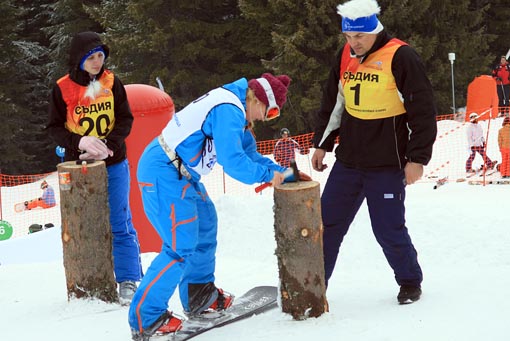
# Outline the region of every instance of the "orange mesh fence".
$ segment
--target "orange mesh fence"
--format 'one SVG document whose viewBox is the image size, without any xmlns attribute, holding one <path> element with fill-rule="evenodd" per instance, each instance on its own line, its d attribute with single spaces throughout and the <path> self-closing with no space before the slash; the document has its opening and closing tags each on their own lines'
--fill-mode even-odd
<svg viewBox="0 0 510 341">
<path fill-rule="evenodd" d="M 438 132 L 434 148 L 432 160 L 425 168 L 425 173 L 422 181 L 431 181 L 446 178 L 450 181 L 467 181 L 473 183 L 485 184 L 490 180 L 500 177 L 497 164 L 493 169 L 486 169 L 485 166 L 497 163 L 501 164 L 501 155 L 499 148 L 497 139 L 499 130 L 502 125 L 503 117 L 490 118 L 493 116 L 489 113 L 477 123 L 483 128 L 485 143 L 484 155 L 477 152 L 474 156 L 472 163 L 472 169 L 477 170 L 478 174 L 467 176 L 466 171 L 468 159 L 472 153 L 468 145 L 466 129 L 470 123 L 465 121 L 465 117 L 459 116 L 454 119 L 444 119 L 437 122 L 438 128 Z"/>
<path fill-rule="evenodd" d="M 28 234 L 30 224 L 36 224 L 44 225 L 50 223 L 60 226 L 60 211 L 57 172 L 46 174 L 26 175 L 14 176 L 0 174 L 1 185 L 0 190 L 1 211 L 0 220 L 8 221 L 13 227 L 12 238 Z M 434 183 L 439 180 L 447 178 L 447 182 L 462 181 L 485 184 L 488 180 L 501 177 L 496 170 L 483 170 L 470 178 L 466 177 L 466 162 L 471 152 L 468 148 L 466 130 L 467 124 L 463 114 L 440 117 L 437 122 L 438 132 L 434 147 L 432 161 L 424 168 L 424 175 L 420 182 Z M 255 194 L 254 188 L 259 184 L 247 185 L 243 184 L 229 177 L 223 170 L 221 165 L 217 165 L 209 175 L 202 178 L 210 196 L 216 199 L 219 195 L 272 195 L 272 189 L 268 188 L 259 194 Z M 311 142 L 313 133 L 290 136 L 309 153 L 300 154 L 297 150 L 295 154 L 298 168 L 302 171 L 312 176 L 314 180 L 325 184 L 331 168 L 335 160 L 334 153 L 326 153 L 325 163 L 330 166 L 323 172 L 314 172 L 311 166 L 311 156 L 314 150 Z M 503 117 L 490 118 L 493 115 L 486 115 L 487 119 L 479 121 L 483 129 L 486 142 L 486 155 L 492 162 L 497 161 L 501 164 L 501 154 L 499 150 L 497 139 L 498 132 L 502 125 Z M 14 205 L 40 197 L 42 192 L 40 184 L 44 179 L 55 189 L 57 205 L 49 209 L 37 208 L 27 211 L 16 213 L 14 209 Z M 259 152 L 274 160 L 274 148 L 278 140 L 258 141 L 257 146 Z M 474 169 L 480 169 L 483 165 L 483 157 L 477 153 L 472 164 Z M 143 214 L 143 208 L 133 209 L 136 214 Z M 132 168 L 130 176 L 137 176 Z M 132 191 L 138 191 L 138 188 L 131 188 Z M 0 242 L 2 237 L 0 228 Z"/>
<path fill-rule="evenodd" d="M 260 154 L 265 155 L 273 154 L 275 145 L 280 140 L 271 140 L 261 141 L 257 142 L 257 149 Z M 290 137 L 294 140 L 299 144 L 299 146 L 307 150 L 312 149 L 312 143 L 313 133 L 309 133 L 301 135 L 293 136 Z"/>
</svg>

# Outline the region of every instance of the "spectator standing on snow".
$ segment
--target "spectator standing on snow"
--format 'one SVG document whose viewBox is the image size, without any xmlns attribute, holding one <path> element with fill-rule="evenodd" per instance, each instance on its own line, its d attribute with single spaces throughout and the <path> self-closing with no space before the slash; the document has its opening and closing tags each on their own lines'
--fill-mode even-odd
<svg viewBox="0 0 510 341">
<path fill-rule="evenodd" d="M 493 169 L 497 162 L 498 161 L 492 162 L 490 158 L 487 156 L 485 148 L 485 139 L 482 126 L 478 124 L 478 120 L 479 116 L 475 113 L 471 113 L 469 117 L 470 121 L 467 125 L 466 131 L 469 150 L 470 150 L 470 154 L 466 162 L 465 169 L 468 174 L 472 173 L 476 173 L 476 170 L 472 168 L 472 164 L 476 156 L 476 153 L 478 153 L 482 156 L 484 163 L 485 169 Z"/>
<path fill-rule="evenodd" d="M 309 151 L 299 145 L 299 143 L 290 137 L 290 131 L 286 128 L 282 128 L 280 132 L 281 139 L 276 143 L 274 150 L 274 155 L 275 161 L 283 167 L 290 167 L 290 163 L 292 159 L 295 159 L 295 153 L 297 149 L 301 155 L 305 155 L 309 153 Z"/>
<path fill-rule="evenodd" d="M 341 27 L 347 42 L 338 53 L 325 88 L 320 111 L 318 112 L 314 140 L 315 151 L 312 158 L 312 166 L 317 171 L 322 171 L 328 166 L 323 163 L 326 152 L 333 149 L 335 138 L 340 136 L 340 142 L 335 152 L 336 160 L 329 176 L 321 198 L 322 215 L 324 228 L 323 239 L 326 285 L 331 278 L 342 241 L 365 198 L 370 214 L 373 233 L 394 273 L 396 281 L 400 288 L 397 299 L 400 304 L 415 302 L 421 295 L 422 271 L 405 222 L 405 204 L 406 184 L 411 185 L 421 178 L 424 166 L 430 161 L 437 131 L 436 118 L 432 87 L 418 54 L 406 43 L 390 36 L 384 29 L 377 16 L 381 9 L 375 0 L 351 0 L 337 7 L 342 19 Z"/>
<path fill-rule="evenodd" d="M 160 135 L 146 147 L 139 161 L 137 174 L 145 212 L 153 226 L 163 241 L 162 250 L 149 267 L 133 299 L 129 312 L 129 319 L 133 340 L 148 340 L 154 333 L 163 334 L 172 333 L 180 329 L 182 321 L 168 310 L 168 301 L 178 286 L 182 308 L 188 316 L 193 317 L 207 312 L 227 309 L 232 302 L 232 295 L 215 286 L 215 259 L 217 240 L 217 217 L 214 205 L 201 181 L 201 177 L 207 175 L 217 163 L 222 165 L 225 172 L 235 179 L 246 184 L 265 182 L 277 185 L 284 181 L 284 168 L 257 152 L 255 139 L 251 130 L 254 121 L 267 121 L 280 116 L 280 109 L 286 101 L 287 89 L 291 80 L 287 75 L 274 76 L 266 72 L 260 78 L 248 80 L 243 78 L 213 90 L 189 104 L 179 112 L 175 113 Z"/>
<path fill-rule="evenodd" d="M 500 173 L 502 178 L 506 179 L 510 178 L 510 117 L 505 117 L 502 124 L 502 128 L 499 129 L 498 134 L 498 143 L 501 154 L 502 159 L 500 169 Z"/>
<path fill-rule="evenodd" d="M 505 55 L 500 57 L 500 62 L 492 71 L 492 76 L 496 79 L 497 85 L 497 90 L 499 102 L 500 116 L 510 112 L 509 108 L 510 106 L 510 65 L 507 60 Z"/>
<path fill-rule="evenodd" d="M 69 65 L 69 73 L 58 80 L 52 91 L 50 99 L 48 131 L 54 141 L 60 146 L 65 148 L 65 160 L 83 160 L 87 159 L 104 160 L 106 164 L 108 180 L 108 197 L 111 229 L 113 237 L 113 257 L 115 277 L 119 285 L 119 296 L 123 304 L 129 303 L 136 290 L 136 282 L 141 279 L 142 273 L 139 244 L 136 230 L 133 225 L 129 203 L 129 192 L 130 176 L 125 141 L 131 130 L 133 119 L 123 84 L 118 77 L 104 67 L 104 63 L 109 54 L 109 47 L 102 43 L 99 34 L 92 32 L 82 32 L 75 35 L 71 42 Z"/>
</svg>

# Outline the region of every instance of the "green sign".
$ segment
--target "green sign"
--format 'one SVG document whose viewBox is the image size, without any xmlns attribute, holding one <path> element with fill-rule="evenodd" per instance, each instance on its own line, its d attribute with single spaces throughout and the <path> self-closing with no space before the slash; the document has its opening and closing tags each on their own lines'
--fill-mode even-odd
<svg viewBox="0 0 510 341">
<path fill-rule="evenodd" d="M 13 232 L 13 228 L 11 224 L 6 221 L 2 220 L 0 220 L 0 241 L 9 239 L 12 236 Z"/>
</svg>

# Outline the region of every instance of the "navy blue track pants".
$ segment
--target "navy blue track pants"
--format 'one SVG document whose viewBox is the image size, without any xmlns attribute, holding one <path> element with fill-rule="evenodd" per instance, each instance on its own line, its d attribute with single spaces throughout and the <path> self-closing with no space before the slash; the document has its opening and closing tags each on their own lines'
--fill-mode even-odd
<svg viewBox="0 0 510 341">
<path fill-rule="evenodd" d="M 405 225 L 405 196 L 404 171 L 399 169 L 383 170 L 362 170 L 345 167 L 341 162 L 336 161 L 332 169 L 321 198 L 322 216 L 324 227 L 323 239 L 326 285 L 333 272 L 341 244 L 364 199 L 366 198 L 373 231 L 377 241 L 380 245 L 389 264 L 394 271 L 396 282 L 400 285 L 420 285 L 422 281 L 422 272 L 417 259 L 417 254 Z"/>
</svg>

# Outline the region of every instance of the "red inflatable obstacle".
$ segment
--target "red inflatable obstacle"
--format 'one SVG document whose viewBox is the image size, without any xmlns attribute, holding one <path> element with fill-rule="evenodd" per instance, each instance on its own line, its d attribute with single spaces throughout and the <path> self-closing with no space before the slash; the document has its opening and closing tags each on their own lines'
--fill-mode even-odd
<svg viewBox="0 0 510 341">
<path fill-rule="evenodd" d="M 131 178 L 130 185 L 130 204 L 133 223 L 138 233 L 141 248 L 141 252 L 159 252 L 161 249 L 161 240 L 153 228 L 145 215 L 143 208 L 140 191 L 138 187 L 136 173 L 139 159 L 145 148 L 152 140 L 160 134 L 162 130 L 171 118 L 175 111 L 174 103 L 170 96 L 163 91 L 155 87 L 142 84 L 131 84 L 125 86 L 129 103 L 134 117 L 134 121 L 130 136 L 126 139 L 127 149 L 127 156 L 129 161 Z"/>
<path fill-rule="evenodd" d="M 465 121 L 469 121 L 469 115 L 474 112 L 479 115 L 479 120 L 486 120 L 490 118 L 496 118 L 498 115 L 498 98 L 495 78 L 488 75 L 483 75 L 478 77 L 477 77 L 468 85 L 467 96 L 467 106 L 466 110 Z"/>
</svg>

